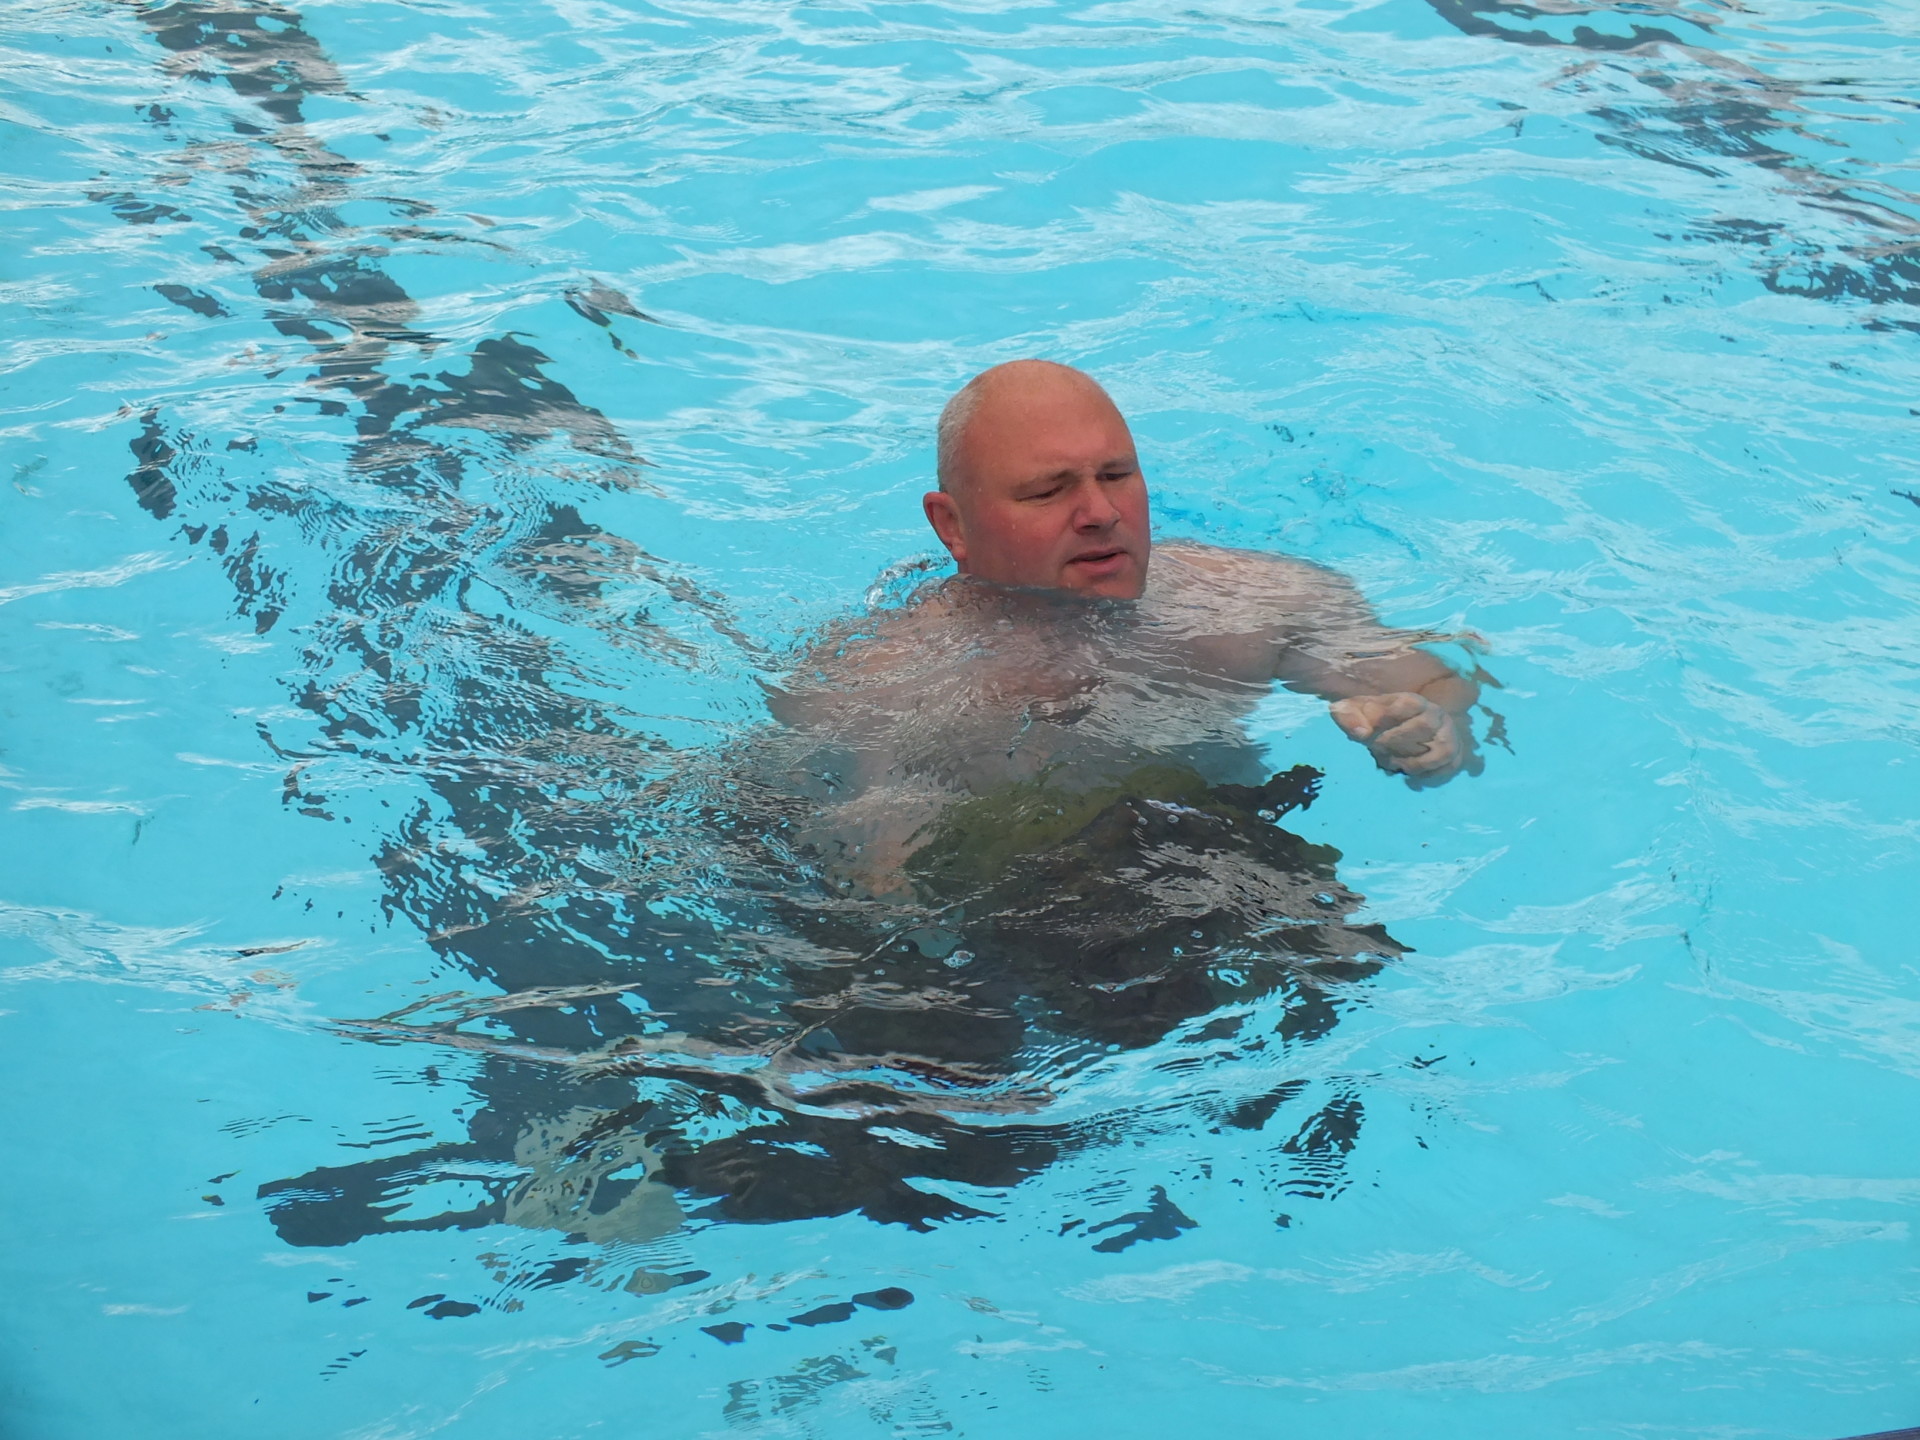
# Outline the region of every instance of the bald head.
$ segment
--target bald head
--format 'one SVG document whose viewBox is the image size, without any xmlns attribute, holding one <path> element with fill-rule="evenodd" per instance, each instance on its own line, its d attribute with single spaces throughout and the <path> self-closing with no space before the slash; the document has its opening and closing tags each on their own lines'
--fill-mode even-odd
<svg viewBox="0 0 1920 1440">
<path fill-rule="evenodd" d="M 1147 498 L 1128 426 L 1106 391 L 1087 374 L 1068 366 L 1031 358 L 995 366 L 970 380 L 943 409 L 938 432 L 938 490 L 922 498 L 929 520 L 963 572 L 1009 586 L 1071 590 L 1111 598 L 1136 598 L 1144 585 L 1149 546 Z"/>
<path fill-rule="evenodd" d="M 968 438 L 977 426 L 990 429 L 1009 423 L 1018 423 L 1020 413 L 1055 397 L 1073 396 L 1119 414 L 1104 388 L 1087 373 L 1071 366 L 1041 359 L 1021 359 L 994 366 L 974 376 L 951 397 L 941 413 L 937 428 L 937 475 L 940 490 L 956 495 L 964 486 L 969 474 Z"/>
</svg>

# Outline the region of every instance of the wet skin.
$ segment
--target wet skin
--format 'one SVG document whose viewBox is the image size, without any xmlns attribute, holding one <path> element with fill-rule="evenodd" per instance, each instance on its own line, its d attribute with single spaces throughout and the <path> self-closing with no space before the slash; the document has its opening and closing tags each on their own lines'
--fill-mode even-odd
<svg viewBox="0 0 1920 1440">
<path fill-rule="evenodd" d="M 1144 589 L 1151 546 L 1148 495 L 1129 428 L 1108 397 L 1072 372 L 1020 367 L 1017 361 L 1006 384 L 989 388 L 962 435 L 953 487 L 924 496 L 924 512 L 963 573 L 1002 585 L 1061 590 L 1089 597 L 1137 599 Z"/>
<path fill-rule="evenodd" d="M 1106 393 L 1079 371 L 1038 361 L 1015 361 L 982 376 L 983 393 L 959 438 L 943 488 L 922 498 L 926 516 L 962 574 L 1003 586 L 1060 591 L 1090 598 L 1138 600 L 1145 594 L 1152 548 L 1148 494 L 1129 427 Z M 1341 730 L 1370 749 L 1382 768 L 1420 784 L 1441 784 L 1472 762 L 1472 738 L 1464 716 L 1477 697 L 1477 685 L 1374 623 L 1373 645 L 1357 634 L 1356 654 L 1312 660 L 1273 653 L 1256 640 L 1228 667 L 1244 680 L 1278 680 L 1325 697 Z M 1223 581 L 1269 589 L 1281 603 L 1287 589 L 1331 595 L 1342 584 L 1337 578 L 1279 557 L 1188 546 L 1191 564 Z M 1348 606 L 1347 629 L 1366 610 L 1356 595 Z M 1269 630 L 1287 617 L 1268 616 Z"/>
<path fill-rule="evenodd" d="M 924 511 L 961 573 L 900 610 L 869 617 L 824 639 L 773 702 L 796 738 L 817 740 L 835 756 L 803 767 L 830 776 L 821 840 L 862 888 L 885 894 L 933 816 L 950 800 L 1050 774 L 1058 784 L 1105 784 L 1130 767 L 1174 758 L 1219 783 L 1256 781 L 1259 758 L 1239 724 L 1274 682 L 1328 699 L 1333 720 L 1386 770 L 1422 788 L 1479 768 L 1467 715 L 1479 688 L 1414 643 L 1418 637 L 1383 627 L 1351 584 L 1338 574 L 1289 557 L 1180 542 L 1153 550 L 1147 489 L 1129 427 L 1104 391 L 1079 372 L 1030 360 L 992 370 Z"/>
</svg>

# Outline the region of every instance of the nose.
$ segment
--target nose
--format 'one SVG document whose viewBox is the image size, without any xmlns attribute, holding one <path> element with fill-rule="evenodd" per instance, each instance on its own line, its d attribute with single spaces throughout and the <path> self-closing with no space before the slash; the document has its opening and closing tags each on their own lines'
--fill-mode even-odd
<svg viewBox="0 0 1920 1440">
<path fill-rule="evenodd" d="M 1120 517 L 1120 513 L 1098 478 L 1090 478 L 1081 482 L 1073 519 L 1074 527 L 1077 532 L 1095 533 L 1112 527 Z"/>
</svg>

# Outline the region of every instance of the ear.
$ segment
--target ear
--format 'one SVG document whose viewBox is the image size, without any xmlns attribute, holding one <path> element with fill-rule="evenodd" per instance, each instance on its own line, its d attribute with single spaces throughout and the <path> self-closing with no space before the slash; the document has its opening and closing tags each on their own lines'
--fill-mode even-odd
<svg viewBox="0 0 1920 1440">
<path fill-rule="evenodd" d="M 923 495 L 923 509 L 927 519 L 941 541 L 961 568 L 965 569 L 967 554 L 963 525 L 958 507 L 952 495 L 942 491 L 933 491 Z"/>
</svg>

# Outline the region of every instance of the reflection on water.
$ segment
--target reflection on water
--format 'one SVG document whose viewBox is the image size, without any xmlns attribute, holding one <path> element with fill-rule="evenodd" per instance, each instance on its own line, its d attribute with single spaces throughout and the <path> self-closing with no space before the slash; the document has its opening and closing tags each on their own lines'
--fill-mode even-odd
<svg viewBox="0 0 1920 1440">
<path fill-rule="evenodd" d="M 1864 175 L 1840 176 L 1805 153 L 1824 151 L 1843 161 L 1845 145 L 1821 126 L 1841 106 L 1864 104 L 1920 109 L 1914 97 L 1844 76 L 1807 83 L 1783 79 L 1712 48 L 1711 38 L 1728 14 L 1680 0 L 1610 4 L 1563 0 L 1534 4 L 1497 0 L 1427 0 L 1443 18 L 1471 36 L 1613 56 L 1614 77 L 1576 66 L 1568 83 L 1593 92 L 1619 91 L 1590 112 L 1603 124 L 1596 138 L 1650 160 L 1710 177 L 1724 176 L 1731 165 L 1751 165 L 1772 173 L 1798 206 L 1784 218 L 1722 216 L 1703 223 L 1696 237 L 1748 248 L 1762 283 L 1775 293 L 1880 306 L 1863 321 L 1868 329 L 1919 331 L 1920 247 L 1920 196 Z M 1845 222 L 1831 243 L 1821 244 L 1826 226 L 1806 222 L 1823 213 Z M 1639 16 L 1668 17 L 1682 28 L 1641 24 Z"/>
</svg>

